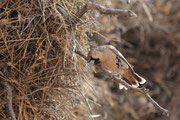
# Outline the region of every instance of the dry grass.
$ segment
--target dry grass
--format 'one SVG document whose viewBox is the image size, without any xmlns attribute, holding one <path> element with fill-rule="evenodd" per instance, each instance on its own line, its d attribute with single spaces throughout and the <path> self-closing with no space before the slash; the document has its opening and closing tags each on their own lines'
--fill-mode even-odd
<svg viewBox="0 0 180 120">
<path fill-rule="evenodd" d="M 10 83 L 13 89 L 13 108 L 17 119 L 48 119 L 52 118 L 57 119 L 70 119 L 76 117 L 73 112 L 80 111 L 79 106 L 81 99 L 77 94 L 80 90 L 79 89 L 82 73 L 81 69 L 83 68 L 84 64 L 82 60 L 78 60 L 74 52 L 75 49 L 80 49 L 86 51 L 85 47 L 86 45 L 85 39 L 83 39 L 84 35 L 83 25 L 79 25 L 76 29 L 71 27 L 72 22 L 72 18 L 65 19 L 56 9 L 56 4 L 60 4 L 64 9 L 71 13 L 75 12 L 78 6 L 82 2 L 74 1 L 76 2 L 68 1 L 58 1 L 44 0 L 43 2 L 39 0 L 32 0 L 22 1 L 18 0 L 12 1 L 8 0 L 0 5 L 0 76 L 0 84 L 4 81 Z M 0 119 L 9 119 L 9 112 L 6 106 L 6 99 L 7 93 L 3 86 L 2 86 L 0 94 Z"/>
</svg>

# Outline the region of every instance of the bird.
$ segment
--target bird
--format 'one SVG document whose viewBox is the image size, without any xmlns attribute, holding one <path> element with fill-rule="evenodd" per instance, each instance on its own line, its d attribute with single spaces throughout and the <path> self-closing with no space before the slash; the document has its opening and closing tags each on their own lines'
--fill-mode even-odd
<svg viewBox="0 0 180 120">
<path fill-rule="evenodd" d="M 144 84 L 146 81 L 146 79 L 145 79 L 139 75 L 134 71 L 132 66 L 130 64 L 121 53 L 121 52 L 117 50 L 114 46 L 110 45 L 102 45 L 100 46 L 92 47 L 88 53 L 88 57 L 87 58 L 88 62 L 94 61 L 94 65 L 100 65 L 104 67 L 104 68 L 112 73 L 117 74 L 119 74 L 119 77 L 124 80 L 130 85 L 133 87 L 138 87 L 140 83 L 141 84 Z M 127 88 L 123 85 L 120 82 L 119 84 L 119 89 L 123 89 L 123 88 L 127 90 Z"/>
</svg>

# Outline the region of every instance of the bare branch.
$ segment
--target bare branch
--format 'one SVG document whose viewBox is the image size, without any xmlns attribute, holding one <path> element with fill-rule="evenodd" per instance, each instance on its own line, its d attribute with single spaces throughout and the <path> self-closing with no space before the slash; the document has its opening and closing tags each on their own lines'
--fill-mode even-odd
<svg viewBox="0 0 180 120">
<path fill-rule="evenodd" d="M 133 11 L 129 10 L 119 9 L 107 8 L 101 5 L 89 2 L 83 6 L 76 14 L 77 18 L 81 18 L 88 10 L 96 10 L 101 14 L 116 15 L 124 17 L 135 17 L 137 16 Z"/>
<path fill-rule="evenodd" d="M 142 88 L 137 88 L 130 85 L 125 81 L 122 79 L 113 75 L 114 74 L 110 72 L 101 66 L 101 68 L 110 78 L 111 76 L 111 79 L 115 82 L 120 83 L 127 87 L 129 91 L 130 90 L 134 90 L 139 92 L 145 95 L 146 97 L 154 106 L 155 107 L 161 111 L 161 112 L 167 116 L 169 116 L 169 111 L 160 106 L 157 102 L 153 99 L 152 98 L 148 93 L 149 90 L 144 87 Z"/>
<path fill-rule="evenodd" d="M 169 111 L 160 106 L 148 93 L 149 90 L 144 87 L 142 88 L 137 88 L 130 85 L 125 81 L 115 75 L 103 67 L 101 66 L 96 66 L 102 69 L 114 82 L 120 83 L 127 87 L 129 89 L 127 90 L 132 90 L 137 91 L 145 95 L 145 96 L 154 106 L 156 108 L 160 111 L 167 116 L 169 116 Z M 80 51 L 76 52 L 76 53 L 86 60 L 87 60 L 87 56 L 85 55 Z"/>
<path fill-rule="evenodd" d="M 9 110 L 10 115 L 12 119 L 12 120 L 16 120 L 16 117 L 13 109 L 12 102 L 13 95 L 12 94 L 12 88 L 10 84 L 8 82 L 4 81 L 2 83 L 7 91 L 7 106 Z"/>
<path fill-rule="evenodd" d="M 119 9 L 107 8 L 101 5 L 95 3 L 89 2 L 86 3 L 86 4 L 81 7 L 75 15 L 70 13 L 67 13 L 69 12 L 64 9 L 64 8 L 57 4 L 56 6 L 56 10 L 66 19 L 70 18 L 73 22 L 74 20 L 73 24 L 74 22 L 73 26 L 73 28 L 75 24 L 79 22 L 81 17 L 86 13 L 89 11 L 87 10 L 97 10 L 100 14 L 113 15 L 117 15 L 123 17 L 137 17 L 137 16 L 133 11 L 129 10 Z M 131 1 L 129 0 L 128 0 L 127 3 Z"/>
</svg>

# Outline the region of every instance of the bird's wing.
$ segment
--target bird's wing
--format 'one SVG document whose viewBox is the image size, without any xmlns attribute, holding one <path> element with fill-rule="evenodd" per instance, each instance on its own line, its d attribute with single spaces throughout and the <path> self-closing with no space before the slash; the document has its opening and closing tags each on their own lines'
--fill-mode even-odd
<svg viewBox="0 0 180 120">
<path fill-rule="evenodd" d="M 118 56 L 119 56 L 124 63 L 124 65 L 125 63 L 127 67 L 128 66 L 131 72 L 134 73 L 135 73 L 132 67 L 122 54 L 113 46 L 111 45 L 105 45 L 106 48 L 111 50 L 113 52 Z M 123 63 L 122 62 L 122 64 L 123 64 Z"/>
</svg>

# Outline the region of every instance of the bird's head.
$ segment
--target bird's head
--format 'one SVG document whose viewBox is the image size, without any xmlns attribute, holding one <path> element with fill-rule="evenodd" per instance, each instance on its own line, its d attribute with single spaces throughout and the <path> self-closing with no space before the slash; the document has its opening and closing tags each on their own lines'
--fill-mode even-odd
<svg viewBox="0 0 180 120">
<path fill-rule="evenodd" d="M 95 63 L 93 64 L 97 64 L 100 63 L 100 62 L 102 58 L 102 53 L 99 49 L 95 48 L 93 49 L 91 49 L 88 54 L 88 62 L 92 62 L 91 61 Z"/>
</svg>

